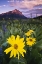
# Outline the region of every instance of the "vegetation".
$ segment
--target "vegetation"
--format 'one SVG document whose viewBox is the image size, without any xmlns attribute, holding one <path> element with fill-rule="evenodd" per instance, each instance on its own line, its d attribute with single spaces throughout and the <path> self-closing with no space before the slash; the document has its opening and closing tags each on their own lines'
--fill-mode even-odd
<svg viewBox="0 0 42 64">
<path fill-rule="evenodd" d="M 0 21 L 0 47 L 2 47 L 3 53 L 3 57 L 2 55 L 3 59 L 2 57 L 3 63 L 2 64 L 42 64 L 42 21 L 37 19 L 29 19 L 25 20 L 25 19 L 20 20 L 22 19 L 16 20 L 18 19 L 14 20 L 8 19 L 7 20 L 3 19 L 1 20 Z M 8 38 L 12 35 L 16 35 L 14 36 L 20 35 L 20 37 L 22 37 L 26 38 L 25 34 L 28 30 L 32 30 L 36 32 L 33 34 L 34 35 L 32 36 L 36 38 L 36 44 L 31 47 L 28 46 L 27 49 L 27 51 L 24 58 L 22 56 L 19 60 L 16 58 L 11 57 L 13 58 L 9 58 L 9 55 L 10 53 L 6 55 L 4 52 L 4 50 L 8 47 L 9 47 L 7 43 L 6 42 L 7 38 Z M 17 62 L 18 62 L 19 63 L 17 63 Z"/>
</svg>

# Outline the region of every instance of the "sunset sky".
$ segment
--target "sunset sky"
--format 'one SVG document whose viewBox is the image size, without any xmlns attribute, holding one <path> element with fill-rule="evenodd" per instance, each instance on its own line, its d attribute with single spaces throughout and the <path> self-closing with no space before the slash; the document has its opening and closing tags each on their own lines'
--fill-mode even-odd
<svg viewBox="0 0 42 64">
<path fill-rule="evenodd" d="M 19 10 L 27 17 L 31 17 L 30 13 L 31 14 L 32 12 L 32 17 L 35 17 L 37 12 L 37 15 L 42 15 L 42 0 L 0 0 L 0 14 L 3 13 L 14 10 L 14 9 L 18 9 Z"/>
</svg>

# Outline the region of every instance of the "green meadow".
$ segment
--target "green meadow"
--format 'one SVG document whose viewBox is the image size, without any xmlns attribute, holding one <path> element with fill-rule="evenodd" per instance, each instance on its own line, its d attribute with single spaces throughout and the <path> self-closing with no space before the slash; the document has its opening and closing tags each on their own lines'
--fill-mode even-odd
<svg viewBox="0 0 42 64">
<path fill-rule="evenodd" d="M 39 19 L 18 19 L 20 20 L 15 19 L 11 20 L 10 18 L 6 20 L 4 19 L 0 20 L 0 48 L 2 48 L 2 56 L 0 56 L 1 60 L 2 60 L 2 64 L 42 64 L 42 19 L 38 20 Z M 19 36 L 24 38 L 25 39 L 26 38 L 25 33 L 30 30 L 33 30 L 34 32 L 34 34 L 32 35 L 35 39 L 36 37 L 36 44 L 35 44 L 31 47 L 28 46 L 27 49 L 26 55 L 25 53 L 23 58 L 21 55 L 21 57 L 18 61 L 18 59 L 13 57 L 11 58 L 9 58 L 10 54 L 9 52 L 9 54 L 5 54 L 4 51 L 7 47 L 8 47 L 10 46 L 6 43 L 7 39 L 8 38 L 12 35 L 16 36 L 19 35 Z M 1 64 L 1 63 L 0 62 L 0 64 Z"/>
</svg>

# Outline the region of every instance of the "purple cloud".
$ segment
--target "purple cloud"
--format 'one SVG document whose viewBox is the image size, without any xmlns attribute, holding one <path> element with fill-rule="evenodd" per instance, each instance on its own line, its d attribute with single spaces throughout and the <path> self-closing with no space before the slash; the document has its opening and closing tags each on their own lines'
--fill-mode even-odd
<svg viewBox="0 0 42 64">
<path fill-rule="evenodd" d="M 21 11 L 25 16 L 28 16 L 29 14 L 29 17 L 31 13 L 35 16 L 36 13 L 40 15 L 41 13 L 42 15 L 42 0 L 7 0 L 7 1 L 9 5 L 7 6 L 9 6 L 11 10 L 16 8 L 17 9 Z M 3 7 L 5 8 L 7 5 L 4 5 L 0 6 L 0 8 Z"/>
</svg>

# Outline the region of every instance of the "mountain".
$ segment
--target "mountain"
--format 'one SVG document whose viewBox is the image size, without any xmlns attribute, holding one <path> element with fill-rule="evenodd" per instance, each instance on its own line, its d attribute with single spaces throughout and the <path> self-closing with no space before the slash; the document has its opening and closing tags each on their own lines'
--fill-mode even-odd
<svg viewBox="0 0 42 64">
<path fill-rule="evenodd" d="M 42 19 L 42 15 L 40 16 L 38 16 L 33 19 Z"/>
<path fill-rule="evenodd" d="M 7 19 L 9 18 L 14 19 L 27 19 L 27 17 L 26 17 L 22 14 L 23 13 L 18 10 L 16 8 L 15 10 L 4 13 L 0 14 L 0 19 L 4 18 Z"/>
</svg>

